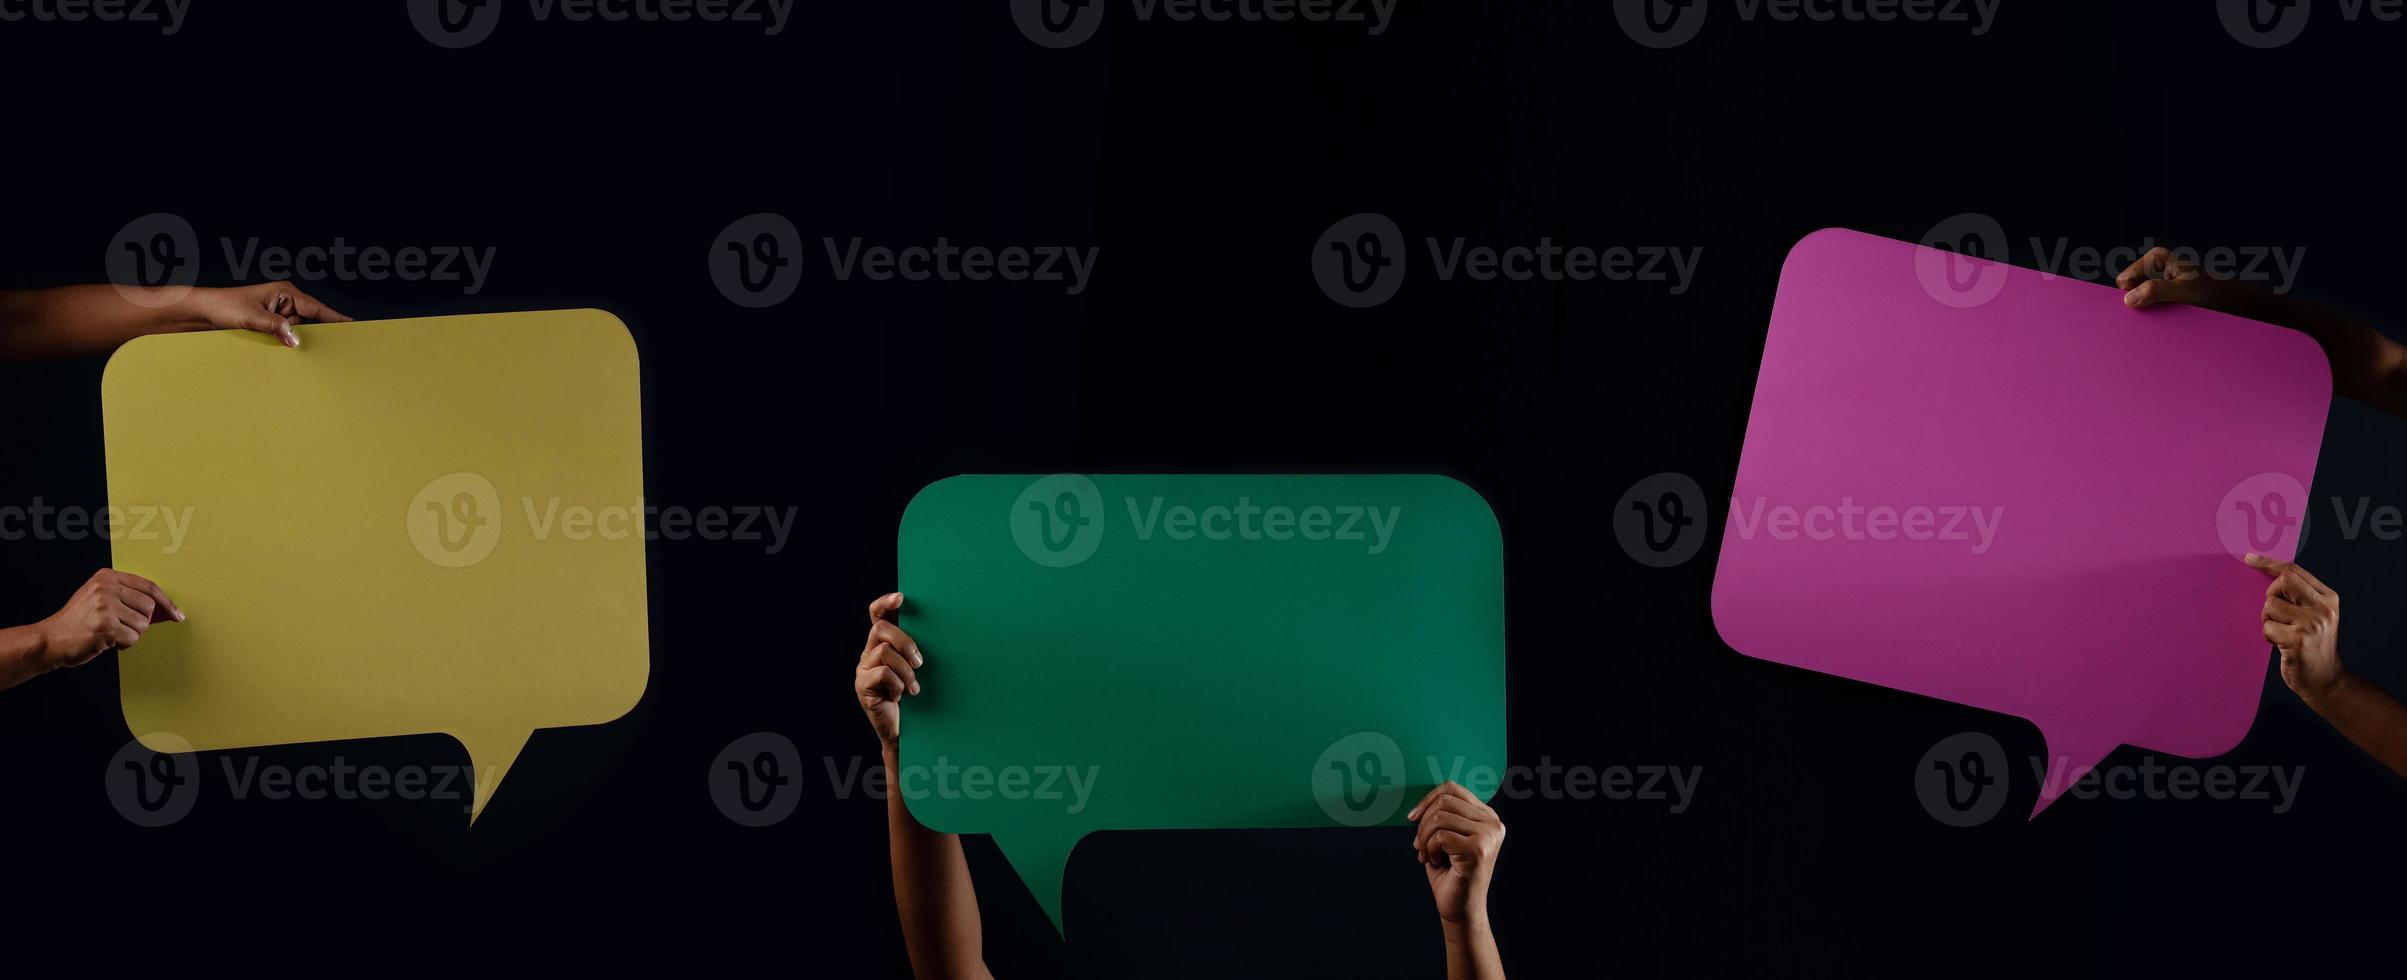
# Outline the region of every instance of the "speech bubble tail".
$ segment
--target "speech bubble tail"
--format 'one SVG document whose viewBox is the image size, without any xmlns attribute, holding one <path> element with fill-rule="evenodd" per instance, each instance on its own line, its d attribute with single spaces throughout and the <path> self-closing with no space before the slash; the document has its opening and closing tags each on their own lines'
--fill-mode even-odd
<svg viewBox="0 0 2407 980">
<path fill-rule="evenodd" d="M 1051 833 L 1049 828 L 1032 828 L 994 834 L 994 840 L 1048 916 L 1058 933 L 1066 937 L 1062 912 L 1063 883 L 1070 854 L 1083 834 L 1078 832 Z"/>
<path fill-rule="evenodd" d="M 523 750 L 532 732 L 525 731 L 514 731 L 503 733 L 451 733 L 468 751 L 473 775 L 473 788 L 469 822 L 472 827 L 491 799 L 510 767 Z"/>
<path fill-rule="evenodd" d="M 2121 743 L 2116 738 L 2053 731 L 2043 727 L 2042 731 L 2048 762 L 2030 818 L 2034 820 L 2043 811 L 2092 771 Z"/>
</svg>

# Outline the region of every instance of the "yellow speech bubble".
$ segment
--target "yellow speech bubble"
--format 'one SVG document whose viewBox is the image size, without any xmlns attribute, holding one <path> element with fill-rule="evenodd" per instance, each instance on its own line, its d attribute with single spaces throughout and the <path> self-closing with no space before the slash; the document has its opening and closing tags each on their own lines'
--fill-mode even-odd
<svg viewBox="0 0 2407 980">
<path fill-rule="evenodd" d="M 121 702 L 129 728 L 154 749 L 214 749 L 445 732 L 465 746 L 476 773 L 469 820 L 479 816 L 534 729 L 606 723 L 625 715 L 645 692 L 649 669 L 638 356 L 626 326 L 605 311 L 575 310 L 304 326 L 300 350 L 285 350 L 267 335 L 238 331 L 151 336 L 123 346 L 102 380 L 110 502 L 186 514 L 182 536 L 116 534 L 114 567 L 155 579 L 190 617 L 120 655 Z"/>
</svg>

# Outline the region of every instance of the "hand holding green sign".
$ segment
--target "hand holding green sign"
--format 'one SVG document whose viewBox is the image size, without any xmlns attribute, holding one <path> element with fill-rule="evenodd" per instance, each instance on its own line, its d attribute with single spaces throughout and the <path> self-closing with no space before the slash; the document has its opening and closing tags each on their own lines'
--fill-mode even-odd
<svg viewBox="0 0 2407 980">
<path fill-rule="evenodd" d="M 1059 927 L 1064 869 L 1074 844 L 1092 830 L 1284 828 L 1402 824 L 1407 807 L 1450 778 L 1487 797 L 1504 762 L 1502 554 L 1499 527 L 1483 499 L 1461 483 L 1437 476 L 1062 476 L 951 477 L 923 489 L 906 510 L 899 537 L 904 629 L 927 653 L 929 686 L 903 721 L 897 787 L 917 820 L 938 831 L 992 834 Z"/>
</svg>

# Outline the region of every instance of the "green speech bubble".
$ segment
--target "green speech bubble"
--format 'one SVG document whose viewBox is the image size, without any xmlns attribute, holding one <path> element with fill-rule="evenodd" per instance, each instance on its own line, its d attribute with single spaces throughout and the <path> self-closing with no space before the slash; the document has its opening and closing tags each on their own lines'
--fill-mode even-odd
<svg viewBox="0 0 2407 980">
<path fill-rule="evenodd" d="M 942 832 L 991 834 L 1059 929 L 1065 864 L 1078 840 L 1096 830 L 1284 828 L 1395 825 L 1424 791 L 1451 777 L 1486 798 L 1504 766 L 1504 621 L 1501 531 L 1485 500 L 1461 482 L 1438 476 L 1055 475 L 960 475 L 926 486 L 907 507 L 898 537 L 904 625 L 926 652 L 925 691 L 907 710 L 895 787 L 919 821 Z"/>
</svg>

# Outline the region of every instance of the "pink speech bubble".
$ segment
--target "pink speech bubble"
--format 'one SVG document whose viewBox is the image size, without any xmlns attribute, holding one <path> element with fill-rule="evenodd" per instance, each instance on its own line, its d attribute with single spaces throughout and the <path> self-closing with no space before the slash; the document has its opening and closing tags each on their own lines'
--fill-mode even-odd
<svg viewBox="0 0 2407 980">
<path fill-rule="evenodd" d="M 2329 363 L 2311 338 L 2264 324 L 2183 306 L 2128 310 L 2115 289 L 1834 228 L 1801 239 L 1783 265 L 1713 589 L 1713 617 L 1724 642 L 1745 655 L 2024 717 L 2040 727 L 2051 759 L 2033 817 L 2121 743 L 2196 758 L 2232 749 L 2253 723 L 2268 652 L 2258 615 L 2267 578 L 2236 559 L 2250 551 L 2288 560 L 2297 548 L 2330 395 Z"/>
</svg>

